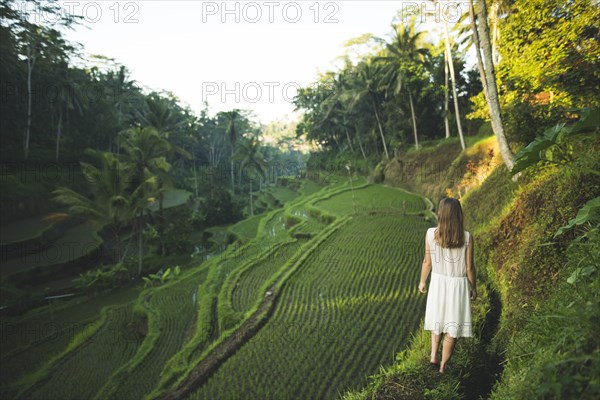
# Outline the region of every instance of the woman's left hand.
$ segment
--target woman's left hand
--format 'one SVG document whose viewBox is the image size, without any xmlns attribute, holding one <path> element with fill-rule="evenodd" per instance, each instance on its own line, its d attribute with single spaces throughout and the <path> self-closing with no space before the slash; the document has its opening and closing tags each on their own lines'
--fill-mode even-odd
<svg viewBox="0 0 600 400">
<path fill-rule="evenodd" d="M 419 287 L 419 288 L 420 293 L 425 293 L 427 292 L 426 288 L 426 284 L 424 282 L 420 282 Z"/>
</svg>

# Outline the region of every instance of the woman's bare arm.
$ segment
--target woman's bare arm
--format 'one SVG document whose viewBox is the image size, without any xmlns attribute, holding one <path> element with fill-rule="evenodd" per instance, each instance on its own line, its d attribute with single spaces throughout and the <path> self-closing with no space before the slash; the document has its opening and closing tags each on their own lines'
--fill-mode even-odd
<svg viewBox="0 0 600 400">
<path fill-rule="evenodd" d="M 422 265 L 421 276 L 419 287 L 419 291 L 422 293 L 426 293 L 426 284 L 427 278 L 431 270 L 432 266 L 430 250 L 427 238 L 427 235 L 425 238 L 425 254 Z"/>
<path fill-rule="evenodd" d="M 470 236 L 469 243 L 467 244 L 466 259 L 466 267 L 467 277 L 470 285 L 471 295 L 471 299 L 477 299 L 476 278 L 476 274 L 475 270 L 473 252 L 474 254 L 474 239 L 472 235 L 468 235 Z"/>
</svg>

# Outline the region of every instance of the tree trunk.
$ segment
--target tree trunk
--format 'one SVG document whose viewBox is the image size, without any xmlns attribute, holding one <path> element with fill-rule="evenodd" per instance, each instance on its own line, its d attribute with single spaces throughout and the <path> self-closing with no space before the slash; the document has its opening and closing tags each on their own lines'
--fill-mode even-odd
<svg viewBox="0 0 600 400">
<path fill-rule="evenodd" d="M 231 148 L 231 152 L 230 167 L 231 173 L 230 171 L 231 177 L 231 185 L 232 195 L 235 195 L 235 186 L 234 167 L 234 162 L 233 158 L 234 154 L 234 147 L 232 143 Z"/>
<path fill-rule="evenodd" d="M 452 82 L 452 86 L 454 101 L 455 114 L 458 131 L 462 149 L 464 151 L 466 147 L 463 135 L 461 122 L 460 119 L 460 115 L 456 85 L 456 81 L 455 74 L 452 57 L 449 35 L 448 30 L 447 22 L 448 21 L 444 20 L 444 26 L 446 46 L 446 51 L 448 60 L 448 64 L 451 78 Z"/>
<path fill-rule="evenodd" d="M 165 221 L 164 214 L 164 193 L 161 191 L 159 195 L 159 213 L 158 234 L 160 242 L 160 255 L 166 255 L 166 248 L 164 240 L 164 225 Z"/>
<path fill-rule="evenodd" d="M 142 259 L 143 261 L 143 231 L 142 227 L 143 219 L 143 209 L 141 212 L 140 219 L 138 225 L 138 276 L 142 276 L 141 275 L 143 264 Z"/>
<path fill-rule="evenodd" d="M 499 59 L 499 55 L 497 49 L 497 42 L 499 34 L 498 23 L 499 1 L 494 1 L 491 6 L 490 20 L 492 24 L 492 60 L 495 67 L 498 63 Z"/>
<path fill-rule="evenodd" d="M 116 254 L 116 260 L 123 261 L 125 254 L 122 254 L 121 247 L 120 235 L 119 230 L 120 232 L 120 225 L 119 227 L 113 219 L 113 236 L 115 240 Z M 112 258 L 111 256 L 111 260 L 112 262 Z"/>
<path fill-rule="evenodd" d="M 483 65 L 483 61 L 481 56 L 479 35 L 475 19 L 475 15 L 472 1 L 470 1 L 470 5 L 469 9 L 471 25 L 472 32 L 477 62 L 477 65 L 480 76 L 480 80 L 482 84 L 484 94 L 487 104 L 488 98 L 488 93 L 487 82 L 485 76 L 485 70 Z"/>
<path fill-rule="evenodd" d="M 253 210 L 253 206 L 252 189 L 252 178 L 250 181 L 250 188 L 249 192 L 250 198 L 250 216 L 252 216 L 254 215 Z"/>
<path fill-rule="evenodd" d="M 24 157 L 26 161 L 28 159 L 30 136 L 31 127 L 32 111 L 32 79 L 32 73 L 35 63 L 36 59 L 35 54 L 31 54 L 31 44 L 29 44 L 27 48 L 27 82 L 28 104 L 27 118 L 25 138 L 24 145 Z"/>
<path fill-rule="evenodd" d="M 494 66 L 492 60 L 492 56 L 490 40 L 489 29 L 487 22 L 487 13 L 485 1 L 479 1 L 478 15 L 480 34 L 480 45 L 483 51 L 485 76 L 485 80 L 487 83 L 487 101 L 492 123 L 492 127 L 498 142 L 499 148 L 505 164 L 508 169 L 512 170 L 514 164 L 512 156 L 503 128 L 502 120 L 497 88 L 495 78 Z M 472 0 L 470 0 L 470 7 L 473 7 Z M 479 51 L 478 46 L 475 51 Z"/>
<path fill-rule="evenodd" d="M 449 90 L 448 85 L 449 87 L 448 68 L 448 55 L 446 51 L 444 51 L 444 57 L 445 61 L 444 66 L 445 80 L 444 93 L 445 97 L 444 104 L 444 113 L 445 137 L 446 139 L 450 137 L 450 132 L 448 116 L 449 111 L 448 107 L 449 103 Z"/>
<path fill-rule="evenodd" d="M 59 116 L 57 126 L 56 149 L 55 154 L 56 163 L 57 162 L 59 161 L 59 156 L 60 142 L 62 131 L 62 116 L 63 112 L 62 111 L 62 107 L 61 107 L 59 112 Z"/>
<path fill-rule="evenodd" d="M 375 115 L 379 130 L 383 144 L 384 149 L 387 161 L 388 159 L 389 161 L 389 155 L 384 135 L 382 127 L 377 109 L 375 102 L 374 100 L 373 102 Z"/>
<path fill-rule="evenodd" d="M 115 134 L 115 142 L 117 145 L 117 154 L 120 154 L 120 148 L 119 133 L 121 129 L 122 110 L 121 107 L 121 99 L 119 99 L 117 117 L 117 130 Z M 110 148 L 109 152 L 113 152 L 113 148 Z M 120 92 L 119 95 L 117 96 L 120 96 Z"/>
<path fill-rule="evenodd" d="M 195 189 L 195 193 L 196 199 L 198 196 L 198 187 L 197 172 L 195 160 L 195 154 L 192 149 L 193 170 L 194 174 Z"/>
<path fill-rule="evenodd" d="M 362 142 L 360 138 L 360 134 L 359 133 L 355 131 L 356 135 L 359 145 L 362 155 L 365 161 L 367 161 L 367 158 L 363 147 Z"/>
<path fill-rule="evenodd" d="M 348 131 L 347 127 L 345 127 L 345 131 L 347 139 L 350 149 L 352 153 L 354 152 L 350 137 Z"/>
<path fill-rule="evenodd" d="M 413 129 L 414 138 L 415 142 L 415 146 L 418 151 L 419 148 L 418 139 L 416 123 L 416 119 L 414 109 L 414 108 L 411 91 L 408 92 L 409 96 L 409 101 L 411 112 L 411 114 Z"/>
</svg>

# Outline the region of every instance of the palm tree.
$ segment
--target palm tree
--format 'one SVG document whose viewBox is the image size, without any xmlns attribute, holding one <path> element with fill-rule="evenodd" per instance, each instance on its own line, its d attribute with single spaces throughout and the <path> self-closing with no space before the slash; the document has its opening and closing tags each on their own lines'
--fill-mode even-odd
<svg viewBox="0 0 600 400">
<path fill-rule="evenodd" d="M 340 72 L 336 75 L 331 75 L 331 91 L 328 97 L 321 103 L 321 107 L 324 108 L 324 119 L 331 119 L 336 126 L 344 131 L 351 152 L 354 152 L 354 150 L 349 129 L 353 127 L 351 120 L 354 115 L 351 105 L 352 97 L 347 95 L 352 92 L 352 84 L 350 68 L 350 64 L 347 64 L 345 69 Z M 354 137 L 356 137 L 362 155 L 365 161 L 367 160 L 361 138 L 359 133 L 354 127 Z"/>
<path fill-rule="evenodd" d="M 144 215 L 145 212 L 153 201 L 156 195 L 162 195 L 164 188 L 159 188 L 157 184 L 157 180 L 156 176 L 151 176 L 135 189 L 130 196 L 130 205 L 131 213 L 135 218 L 136 221 L 132 235 L 132 240 L 135 233 L 137 233 L 138 243 L 138 276 L 141 276 L 143 264 L 143 237 Z"/>
<path fill-rule="evenodd" d="M 448 108 L 449 100 L 449 76 L 448 59 L 448 55 L 447 51 L 444 51 L 444 116 L 445 134 L 445 138 L 450 138 L 450 130 L 448 117 L 449 111 L 449 106 Z"/>
<path fill-rule="evenodd" d="M 85 95 L 84 96 L 79 84 L 74 80 L 69 80 L 68 76 L 69 72 L 68 67 L 65 63 L 59 71 L 60 76 L 55 80 L 59 87 L 55 104 L 55 110 L 58 114 L 56 141 L 55 158 L 58 163 L 59 159 L 60 143 L 62 134 L 63 122 L 63 113 L 66 113 L 67 119 L 69 110 L 76 110 L 81 115 L 87 103 Z"/>
<path fill-rule="evenodd" d="M 53 192 L 55 201 L 68 206 L 71 214 L 78 215 L 95 222 L 103 226 L 107 225 L 111 228 L 117 251 L 117 259 L 121 259 L 121 248 L 120 231 L 125 220 L 130 217 L 129 200 L 127 193 L 129 187 L 131 170 L 109 153 L 95 153 L 99 159 L 99 167 L 84 162 L 80 163 L 91 193 L 91 197 L 87 197 L 69 188 L 61 187 Z"/>
<path fill-rule="evenodd" d="M 485 1 L 483 0 L 478 3 L 477 16 L 477 23 L 476 25 L 474 6 L 472 0 L 469 1 L 469 10 L 471 18 L 472 33 L 474 42 L 480 75 L 486 100 L 491 118 L 492 128 L 495 134 L 504 163 L 509 170 L 512 170 L 514 164 L 512 155 L 504 132 L 498 95 L 490 40 L 489 29 L 487 22 L 487 14 Z M 480 51 L 483 50 L 483 61 Z"/>
<path fill-rule="evenodd" d="M 501 14 L 505 16 L 511 12 L 510 7 L 511 1 L 505 0 L 494 0 L 491 5 L 490 10 L 489 20 L 491 24 L 492 37 L 491 40 L 491 45 L 493 64 L 497 65 L 499 61 L 498 42 L 500 35 L 499 22 Z"/>
<path fill-rule="evenodd" d="M 452 87 L 456 120 L 458 132 L 461 144 L 463 152 L 466 148 L 461 125 L 457 91 L 456 88 L 456 79 L 451 49 L 450 40 L 448 29 L 448 25 L 446 17 L 444 18 L 444 25 L 445 47 L 445 51 L 447 63 L 449 67 L 450 74 L 452 82 Z"/>
<path fill-rule="evenodd" d="M 27 115 L 23 146 L 24 146 L 24 158 L 28 160 L 32 122 L 32 104 L 34 92 L 32 86 L 33 72 L 38 59 L 43 58 L 50 59 L 59 63 L 64 62 L 69 59 L 69 55 L 74 49 L 62 37 L 60 32 L 55 29 L 37 25 L 26 20 L 22 20 L 21 25 L 22 29 L 17 33 L 17 50 L 26 60 L 27 102 Z"/>
<path fill-rule="evenodd" d="M 425 58 L 429 52 L 423 43 L 422 32 L 415 32 L 415 23 L 413 19 L 407 24 L 392 25 L 393 31 L 393 38 L 391 42 L 387 42 L 382 39 L 377 40 L 384 42 L 388 55 L 376 59 L 386 62 L 388 71 L 386 80 L 394 95 L 398 95 L 405 88 L 408 95 L 415 143 L 416 148 L 419 149 L 417 128 L 412 89 L 412 83 L 416 78 L 415 74 L 416 70 L 424 64 Z"/>
<path fill-rule="evenodd" d="M 364 100 L 369 104 L 373 111 L 383 145 L 385 156 L 389 161 L 389 154 L 381 121 L 381 107 L 383 92 L 381 82 L 383 74 L 382 65 L 374 62 L 370 58 L 359 63 L 356 68 L 357 78 L 352 88 L 345 92 L 346 96 L 350 96 L 349 106 L 351 111 L 360 101 Z"/>
<path fill-rule="evenodd" d="M 122 250 L 121 231 L 128 220 L 135 219 L 135 231 L 137 231 L 138 239 L 139 270 L 141 274 L 143 249 L 142 230 L 144 213 L 157 192 L 157 178 L 153 176 L 141 182 L 135 187 L 131 187 L 132 178 L 134 171 L 130 166 L 123 163 L 111 153 L 87 151 L 99 159 L 99 167 L 81 161 L 82 169 L 91 193 L 90 198 L 80 194 L 69 188 L 61 187 L 53 192 L 55 201 L 67 205 L 70 213 L 95 222 L 102 226 L 109 226 L 116 249 L 116 260 L 122 261 L 126 255 L 128 250 Z"/>
<path fill-rule="evenodd" d="M 347 120 L 347 114 L 349 111 L 347 106 L 347 102 L 343 101 L 343 97 L 344 91 L 346 91 L 348 87 L 347 71 L 343 71 L 332 77 L 332 91 L 330 95 L 322 104 L 323 107 L 326 107 L 325 118 L 329 118 L 333 113 L 333 119 L 340 122 L 342 129 L 344 129 L 348 145 L 351 152 L 354 152 L 351 139 L 348 131 Z M 339 121 L 340 117 L 342 121 Z"/>
<path fill-rule="evenodd" d="M 164 239 L 162 235 L 164 228 L 164 210 L 163 206 L 164 198 L 164 188 L 167 186 L 174 186 L 169 174 L 172 165 L 167 161 L 167 157 L 172 153 L 173 148 L 169 142 L 159 134 L 155 128 L 151 127 L 141 128 L 137 127 L 129 129 L 125 132 L 120 141 L 121 145 L 125 152 L 124 159 L 128 161 L 134 168 L 133 178 L 133 187 L 136 187 L 149 178 L 156 177 L 157 181 L 159 208 L 159 222 L 158 226 L 159 234 L 159 238 L 161 243 L 160 254 L 165 254 Z"/>
<path fill-rule="evenodd" d="M 118 130 L 122 129 L 123 109 L 124 104 L 126 104 L 126 100 L 127 92 L 130 92 L 134 88 L 135 80 L 129 80 L 127 67 L 121 65 L 117 71 L 110 71 L 107 75 L 108 84 L 111 90 L 112 90 L 113 104 L 117 112 L 117 128 Z M 108 152 L 113 151 L 113 136 L 109 134 Z M 117 148 L 117 153 L 119 153 L 118 140 L 116 140 Z"/>
<path fill-rule="evenodd" d="M 240 160 L 240 176 L 242 175 L 242 171 L 246 170 L 259 175 L 261 180 L 265 178 L 265 172 L 266 164 L 263 155 L 259 149 L 259 141 L 255 138 L 251 138 L 250 140 L 242 141 L 236 152 L 235 157 L 236 159 Z M 253 205 L 252 184 L 253 179 L 250 179 L 249 197 L 250 215 L 254 215 Z"/>
<path fill-rule="evenodd" d="M 137 115 L 142 122 L 144 126 L 149 126 L 155 128 L 161 136 L 168 138 L 171 132 L 181 127 L 186 123 L 186 119 L 177 119 L 177 113 L 173 111 L 178 107 L 171 98 L 165 98 L 154 92 L 149 95 L 145 96 L 146 110 L 142 112 L 138 112 Z"/>
<path fill-rule="evenodd" d="M 226 117 L 227 122 L 226 133 L 228 139 L 231 147 L 230 167 L 231 181 L 231 186 L 232 194 L 235 194 L 235 187 L 234 164 L 234 153 L 236 141 L 237 141 L 238 133 L 236 125 L 236 121 L 240 115 L 240 110 L 234 109 L 230 111 L 221 113 Z"/>
</svg>

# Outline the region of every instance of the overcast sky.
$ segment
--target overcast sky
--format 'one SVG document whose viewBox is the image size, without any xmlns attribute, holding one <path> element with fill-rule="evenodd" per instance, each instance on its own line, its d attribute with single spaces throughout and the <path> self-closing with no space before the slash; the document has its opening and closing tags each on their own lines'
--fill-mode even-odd
<svg viewBox="0 0 600 400">
<path fill-rule="evenodd" d="M 306 86 L 315 81 L 318 72 L 333 69 L 337 57 L 344 53 L 344 42 L 367 32 L 379 36 L 386 36 L 391 30 L 390 25 L 396 14 L 409 4 L 422 4 L 418 2 L 358 0 L 330 1 L 168 1 L 164 0 L 98 1 L 60 1 L 74 13 L 85 17 L 84 25 L 66 33 L 68 39 L 83 44 L 85 54 L 99 54 L 113 58 L 131 70 L 131 76 L 139 85 L 153 89 L 170 91 L 197 112 L 203 108 L 203 102 L 208 101 L 211 112 L 238 108 L 254 110 L 258 120 L 266 123 L 293 111 L 291 100 L 298 87 Z M 437 27 L 427 24 L 435 31 Z"/>
</svg>

